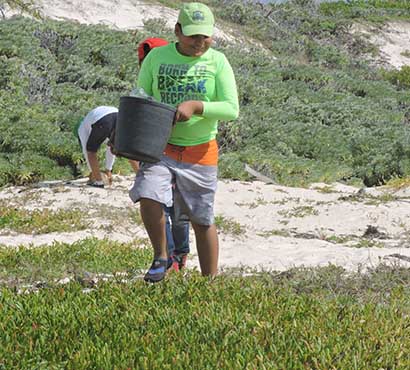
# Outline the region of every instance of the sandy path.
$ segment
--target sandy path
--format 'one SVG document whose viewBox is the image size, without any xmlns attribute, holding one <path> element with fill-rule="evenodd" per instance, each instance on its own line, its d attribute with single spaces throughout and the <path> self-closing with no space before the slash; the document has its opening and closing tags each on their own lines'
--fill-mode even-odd
<svg viewBox="0 0 410 370">
<path fill-rule="evenodd" d="M 410 259 L 410 189 L 395 190 L 385 188 L 359 189 L 339 184 L 329 185 L 317 184 L 308 189 L 302 188 L 292 188 L 256 182 L 219 181 L 215 211 L 220 220 L 220 267 L 236 267 L 247 266 L 262 269 L 284 270 L 297 266 L 322 266 L 331 263 L 353 270 L 363 266 L 374 266 L 381 262 L 406 264 L 405 259 Z M 10 187 L 0 191 L 0 203 L 31 209 L 80 209 L 91 224 L 86 230 L 68 233 L 32 234 L 18 234 L 2 229 L 0 233 L 0 243 L 12 247 L 19 245 L 35 246 L 60 241 L 69 243 L 91 236 L 127 242 L 140 238 L 147 238 L 144 228 L 131 220 L 130 214 L 138 214 L 139 207 L 133 204 L 128 197 L 128 188 L 132 185 L 133 178 L 116 176 L 112 187 L 104 189 L 86 188 L 84 179 L 66 183 L 60 182 L 41 183 L 34 187 Z M 198 266 L 194 238 L 191 234 L 192 248 L 190 266 Z"/>
</svg>

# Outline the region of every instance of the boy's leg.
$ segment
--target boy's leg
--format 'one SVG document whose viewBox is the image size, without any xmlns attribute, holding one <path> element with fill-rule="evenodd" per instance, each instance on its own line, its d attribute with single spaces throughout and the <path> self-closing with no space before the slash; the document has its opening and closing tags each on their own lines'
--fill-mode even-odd
<svg viewBox="0 0 410 370">
<path fill-rule="evenodd" d="M 172 234 L 174 245 L 174 255 L 184 255 L 189 253 L 189 221 L 180 221 L 175 218 L 174 207 L 169 207 L 169 215 L 172 222 Z"/>
<path fill-rule="evenodd" d="M 91 168 L 92 179 L 96 181 L 102 181 L 101 173 L 99 167 L 99 163 L 97 155 L 97 152 L 95 152 L 87 151 L 88 158 L 88 162 Z"/>
<path fill-rule="evenodd" d="M 189 245 L 189 222 L 184 222 L 186 221 L 180 222 L 182 221 L 179 222 L 172 225 L 172 233 L 175 246 L 174 250 L 174 254 L 176 255 L 189 254 L 190 250 Z"/>
<path fill-rule="evenodd" d="M 91 126 L 91 131 L 89 135 L 86 143 L 86 147 L 88 159 L 89 166 L 91 167 L 92 177 L 94 181 L 102 182 L 102 178 L 99 166 L 99 160 L 98 162 L 97 152 L 110 133 L 111 128 L 111 124 L 110 117 L 112 116 L 111 114 L 101 118 Z M 111 170 L 115 157 L 110 152 L 111 156 L 109 159 L 109 154 L 107 150 L 106 155 L 108 156 L 106 164 L 107 169 Z"/>
<path fill-rule="evenodd" d="M 175 248 L 175 246 L 173 234 L 171 230 L 172 230 L 170 213 L 171 207 L 168 207 L 164 206 L 165 225 L 166 231 L 166 236 L 167 246 L 168 256 L 172 256 L 174 252 Z"/>
<path fill-rule="evenodd" d="M 168 231 L 170 235 L 170 239 L 172 239 L 172 250 L 170 250 L 169 240 L 168 242 L 169 256 L 171 256 L 173 270 L 178 271 L 182 269 L 186 266 L 187 255 L 189 254 L 189 222 L 177 220 L 176 216 L 175 218 L 174 206 L 165 208 L 168 213 L 167 227 L 170 226 L 169 232 L 167 228 L 167 240 L 168 238 Z"/>
<path fill-rule="evenodd" d="M 216 140 L 212 140 L 209 142 L 193 146 L 185 147 L 179 147 L 176 145 L 168 145 L 165 151 L 170 168 L 173 167 L 175 179 L 175 186 L 173 194 L 174 202 L 174 208 L 176 219 L 185 218 L 189 218 L 194 228 L 201 268 L 203 275 L 216 275 L 217 271 L 218 255 L 218 239 L 214 222 L 214 206 L 215 194 L 217 186 L 217 174 L 218 148 Z"/>
<path fill-rule="evenodd" d="M 165 227 L 165 218 L 162 204 L 156 201 L 146 198 L 140 198 L 140 204 L 141 216 L 150 239 L 152 245 L 154 250 L 154 259 L 168 259 L 167 248 L 166 236 Z"/>
<path fill-rule="evenodd" d="M 84 158 L 85 158 L 87 166 L 90 172 L 91 172 L 91 168 L 88 157 L 87 148 L 87 142 L 91 132 L 91 128 L 82 124 L 82 121 L 77 131 L 77 136 L 81 146 Z M 92 179 L 91 177 L 90 180 Z"/>
<path fill-rule="evenodd" d="M 207 276 L 215 276 L 217 272 L 219 249 L 218 238 L 216 229 L 216 225 L 201 225 L 192 223 L 193 228 L 195 232 L 198 254 L 202 275 Z"/>
<path fill-rule="evenodd" d="M 214 223 L 214 202 L 217 185 L 217 166 L 212 166 L 177 162 L 177 167 L 175 171 L 176 185 L 173 193 L 175 217 L 177 219 L 188 217 L 191 222 L 195 232 L 198 252 L 202 274 L 208 276 L 213 276 L 217 274 L 218 252 L 219 252 L 217 232 Z M 175 244 L 177 243 L 174 237 Z"/>
<path fill-rule="evenodd" d="M 144 163 L 137 174 L 135 180 L 133 187 L 130 189 L 129 194 L 133 202 L 140 202 L 141 216 L 153 247 L 154 251 L 154 259 L 152 265 L 144 276 L 144 280 L 155 283 L 164 279 L 169 265 L 167 250 L 165 226 L 165 218 L 163 210 L 163 205 L 172 206 L 172 174 L 169 168 L 161 161 L 154 164 Z"/>
</svg>

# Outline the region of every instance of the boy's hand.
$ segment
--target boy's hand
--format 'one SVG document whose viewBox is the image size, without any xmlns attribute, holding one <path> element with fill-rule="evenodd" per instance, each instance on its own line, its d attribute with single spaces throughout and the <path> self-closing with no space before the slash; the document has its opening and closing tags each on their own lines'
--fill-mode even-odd
<svg viewBox="0 0 410 370">
<path fill-rule="evenodd" d="M 186 101 L 182 103 L 177 106 L 176 118 L 176 122 L 186 121 L 190 119 L 194 114 L 197 115 L 201 115 L 203 112 L 203 105 L 202 101 L 194 101 L 190 100 L 192 101 Z"/>
</svg>

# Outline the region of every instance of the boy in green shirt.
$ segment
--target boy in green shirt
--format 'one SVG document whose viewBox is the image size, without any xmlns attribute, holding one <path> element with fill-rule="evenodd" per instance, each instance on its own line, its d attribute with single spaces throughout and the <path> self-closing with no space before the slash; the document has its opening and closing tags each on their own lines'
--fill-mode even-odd
<svg viewBox="0 0 410 370">
<path fill-rule="evenodd" d="M 216 275 L 219 249 L 213 209 L 217 180 L 218 147 L 216 141 L 218 119 L 229 120 L 237 118 L 239 111 L 236 84 L 232 69 L 224 54 L 211 48 L 214 25 L 214 18 L 212 12 L 206 5 L 199 3 L 185 3 L 181 8 L 175 30 L 178 42 L 153 49 L 143 61 L 137 84 L 157 100 L 177 107 L 176 122 L 167 146 L 160 162 L 153 164 L 144 164 L 137 176 L 133 187 L 130 191 L 130 197 L 135 202 L 140 201 L 142 218 L 154 249 L 154 260 L 144 279 L 150 282 L 159 282 L 165 277 L 168 259 L 166 246 L 165 223 L 162 204 L 170 207 L 174 198 L 174 209 L 178 219 L 191 221 L 194 230 L 202 274 L 212 276 Z"/>
</svg>

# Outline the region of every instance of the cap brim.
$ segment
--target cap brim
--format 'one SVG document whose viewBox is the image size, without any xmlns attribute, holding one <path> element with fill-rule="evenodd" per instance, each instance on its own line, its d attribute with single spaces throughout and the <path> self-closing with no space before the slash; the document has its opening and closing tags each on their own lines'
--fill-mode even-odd
<svg viewBox="0 0 410 370">
<path fill-rule="evenodd" d="M 214 32 L 214 26 L 212 25 L 188 25 L 184 27 L 182 27 L 182 33 L 186 36 L 200 35 L 204 35 L 208 37 L 212 36 Z"/>
</svg>

